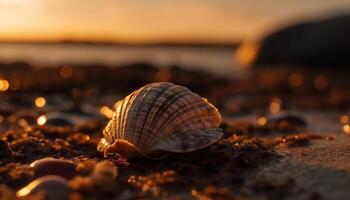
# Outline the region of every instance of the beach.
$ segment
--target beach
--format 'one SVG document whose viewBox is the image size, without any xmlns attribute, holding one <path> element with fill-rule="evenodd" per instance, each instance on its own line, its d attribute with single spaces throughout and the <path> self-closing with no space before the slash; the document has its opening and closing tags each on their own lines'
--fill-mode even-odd
<svg viewBox="0 0 350 200">
<path fill-rule="evenodd" d="M 350 129 L 347 124 L 349 119 L 347 108 L 349 100 L 348 85 L 335 76 L 330 76 L 322 71 L 313 71 L 290 69 L 284 72 L 268 69 L 258 70 L 249 77 L 227 78 L 206 71 L 178 66 L 165 69 L 151 64 L 137 63 L 113 68 L 99 65 L 83 66 L 64 65 L 54 68 L 40 68 L 24 63 L 21 62 L 1 65 L 2 88 L 0 109 L 1 115 L 0 133 L 1 139 L 0 192 L 2 200 L 16 198 L 16 192 L 36 178 L 30 163 L 43 158 L 51 157 L 72 162 L 76 167 L 73 178 L 67 180 L 70 199 L 139 199 L 335 199 L 346 199 L 349 195 L 347 184 L 350 180 L 349 171 L 348 144 Z M 116 102 L 122 99 L 132 91 L 149 83 L 166 81 L 185 86 L 204 97 L 217 107 L 222 117 L 221 128 L 223 132 L 223 138 L 208 147 L 189 153 L 173 153 L 160 160 L 151 160 L 143 158 L 128 159 L 116 156 L 105 157 L 97 148 L 103 129 L 110 119 L 114 111 Z M 105 179 L 98 181 L 90 178 L 99 162 L 109 161 L 119 171 L 113 180 Z M 27 198 L 43 198 L 45 194 L 38 193 Z"/>
</svg>

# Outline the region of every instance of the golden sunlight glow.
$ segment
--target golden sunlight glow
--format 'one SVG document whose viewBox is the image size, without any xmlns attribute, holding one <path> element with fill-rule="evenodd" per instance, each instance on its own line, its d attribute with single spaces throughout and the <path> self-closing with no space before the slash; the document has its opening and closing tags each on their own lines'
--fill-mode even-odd
<svg viewBox="0 0 350 200">
<path fill-rule="evenodd" d="M 41 115 L 37 120 L 37 124 L 40 125 L 44 125 L 46 123 L 47 119 L 45 115 Z"/>
<path fill-rule="evenodd" d="M 157 2 L 141 1 L 137 3 L 126 1 L 105 1 L 91 0 L 88 3 L 82 0 L 71 1 L 65 0 L 50 1 L 40 0 L 27 0 L 15 5 L 2 5 L 2 0 L 0 0 L 0 18 L 6 20 L 0 20 L 0 39 L 9 40 L 40 40 L 51 41 L 68 39 L 73 40 L 111 41 L 134 42 L 173 41 L 193 41 L 193 39 L 201 41 L 237 41 L 242 32 L 253 33 L 250 29 L 249 23 L 244 23 L 234 17 L 225 17 L 235 12 L 228 11 L 226 6 L 218 4 L 225 9 L 217 13 L 217 3 L 196 1 L 192 2 L 179 2 L 175 1 L 166 3 L 161 1 Z M 90 12 L 93 7 L 94 12 Z M 212 30 L 215 25 L 215 31 Z"/>
<path fill-rule="evenodd" d="M 106 117 L 110 119 L 113 117 L 114 111 L 108 107 L 106 106 L 102 106 L 100 109 L 100 113 Z"/>
<path fill-rule="evenodd" d="M 349 116 L 347 115 L 342 115 L 340 118 L 340 122 L 343 124 L 345 124 L 349 123 Z"/>
<path fill-rule="evenodd" d="M 44 107 L 46 104 L 46 99 L 43 97 L 37 97 L 35 100 L 35 105 L 38 107 Z"/>
<path fill-rule="evenodd" d="M 271 101 L 269 108 L 270 112 L 272 113 L 276 113 L 280 111 L 281 109 L 281 99 L 277 98 L 273 98 Z"/>
<path fill-rule="evenodd" d="M 325 15 L 337 7 L 343 8 L 346 0 L 334 0 L 323 3 L 316 1 L 283 1 L 276 3 L 276 1 L 252 1 L 224 0 L 220 1 L 214 0 L 200 1 L 202 0 L 180 1 L 111 1 L 91 0 L 87 1 L 81 0 L 70 1 L 66 0 L 0 0 L 0 39 L 5 40 L 60 40 L 64 39 L 77 40 L 93 40 L 137 42 L 196 40 L 209 41 L 237 41 L 243 38 L 259 38 L 268 28 L 279 26 L 284 22 L 296 20 L 296 16 L 305 16 L 310 13 L 314 15 Z M 242 62 L 249 62 L 255 53 L 255 48 L 247 44 L 242 53 Z"/>
<path fill-rule="evenodd" d="M 10 86 L 9 82 L 8 81 L 4 79 L 0 79 L 0 91 L 7 91 Z"/>
<path fill-rule="evenodd" d="M 235 55 L 235 57 L 240 64 L 242 64 L 242 66 L 248 67 L 256 60 L 259 49 L 258 47 L 259 47 L 258 43 L 252 42 L 246 42 L 241 45 L 241 46 L 237 51 L 237 52 Z"/>
</svg>

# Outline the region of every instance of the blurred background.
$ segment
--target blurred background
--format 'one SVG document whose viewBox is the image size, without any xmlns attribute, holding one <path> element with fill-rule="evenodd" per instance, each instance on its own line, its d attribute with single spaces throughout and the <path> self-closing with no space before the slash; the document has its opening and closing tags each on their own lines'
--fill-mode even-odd
<svg viewBox="0 0 350 200">
<path fill-rule="evenodd" d="M 105 65 L 128 64 L 135 62 L 147 62 L 163 67 L 167 67 L 171 65 L 181 65 L 197 69 L 202 69 L 222 75 L 235 76 L 243 74 L 240 65 L 253 64 L 258 56 L 262 64 L 266 58 L 269 62 L 275 61 L 265 57 L 274 57 L 269 49 L 274 48 L 277 52 L 282 53 L 278 46 L 266 47 L 261 59 L 258 54 L 260 43 L 273 32 L 296 24 L 316 22 L 345 15 L 350 13 L 350 3 L 346 0 L 331 0 L 309 1 L 296 0 L 287 2 L 274 0 L 263 1 L 253 0 L 242 1 L 230 0 L 214 0 L 160 1 L 156 0 L 144 1 L 140 0 L 118 1 L 78 0 L 74 1 L 58 0 L 0 0 L 0 58 L 2 62 L 24 61 L 29 62 L 39 67 L 45 66 L 50 67 L 63 64 L 100 64 Z M 344 25 L 349 22 L 349 18 L 344 17 L 344 21 L 333 19 L 338 25 L 322 29 L 321 31 L 311 30 L 303 36 L 296 36 L 299 40 L 300 49 L 304 50 L 305 43 L 310 43 L 310 39 L 317 43 L 328 43 L 320 47 L 328 48 L 332 46 L 339 47 L 345 43 L 349 46 L 347 35 L 343 29 L 350 29 Z M 337 45 L 332 41 L 323 41 L 340 36 L 335 31 L 344 33 L 344 38 L 340 38 Z M 281 37 L 278 42 L 285 49 L 291 48 Z M 238 46 L 242 47 L 238 55 L 234 55 Z M 292 48 L 288 53 L 292 54 L 300 50 Z M 310 57 L 314 57 L 313 52 L 306 51 Z M 315 49 L 321 45 L 310 44 Z M 293 40 L 294 36 L 288 36 L 288 40 Z M 314 37 L 324 37 L 318 39 Z"/>
<path fill-rule="evenodd" d="M 0 82 L 1 98 L 10 101 L 2 105 L 3 110 L 11 108 L 7 105 L 15 102 L 16 106 L 32 105 L 41 96 L 49 104 L 48 96 L 54 94 L 66 95 L 53 98 L 50 103 L 69 105 L 62 98 L 74 99 L 73 108 L 81 106 L 84 98 L 92 104 L 97 105 L 96 110 L 105 105 L 111 106 L 115 100 L 124 96 L 138 87 L 154 81 L 169 81 L 186 86 L 207 97 L 223 111 L 236 114 L 248 108 L 264 107 L 277 98 L 280 103 L 285 99 L 293 103 L 285 103 L 286 107 L 296 104 L 312 107 L 328 105 L 347 105 L 349 98 L 346 94 L 348 81 L 347 68 L 350 63 L 350 2 L 346 0 L 293 1 L 261 0 L 180 0 L 176 1 L 158 0 L 101 1 L 97 0 L 0 0 Z"/>
</svg>

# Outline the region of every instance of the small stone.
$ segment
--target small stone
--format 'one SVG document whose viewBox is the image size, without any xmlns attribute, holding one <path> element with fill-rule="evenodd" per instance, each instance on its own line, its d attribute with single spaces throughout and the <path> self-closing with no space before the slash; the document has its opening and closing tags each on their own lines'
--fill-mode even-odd
<svg viewBox="0 0 350 200">
<path fill-rule="evenodd" d="M 73 126 L 73 124 L 68 120 L 64 118 L 60 118 L 56 117 L 58 118 L 51 118 L 47 119 L 47 120 L 45 124 L 47 125 L 56 126 Z"/>
<path fill-rule="evenodd" d="M 266 116 L 267 121 L 267 125 L 272 124 L 280 124 L 287 123 L 294 126 L 299 126 L 303 127 L 307 125 L 307 123 L 302 117 L 291 113 L 281 112 L 279 113 L 271 114 Z"/>
<path fill-rule="evenodd" d="M 96 161 L 90 160 L 83 160 L 85 161 L 80 161 L 76 168 L 79 173 L 79 174 L 87 176 L 91 174 L 94 169 L 95 165 L 96 165 Z"/>
<path fill-rule="evenodd" d="M 85 191 L 85 192 L 94 190 L 97 191 L 96 185 L 90 177 L 91 176 L 76 176 L 76 177 L 69 181 L 69 187 L 74 191 Z M 108 185 L 107 185 L 108 187 L 110 186 Z"/>
<path fill-rule="evenodd" d="M 55 175 L 60 176 L 66 179 L 70 179 L 76 176 L 78 173 L 76 169 L 76 164 L 70 161 L 61 159 L 57 159 L 48 157 L 49 158 L 45 158 L 38 160 L 37 160 L 30 164 L 30 166 L 33 170 L 34 172 L 34 176 L 37 178 L 48 175 Z"/>
<path fill-rule="evenodd" d="M 96 164 L 92 173 L 88 176 L 77 176 L 73 179 L 69 181 L 69 186 L 75 191 L 89 191 L 93 190 L 98 193 L 99 192 L 107 192 L 114 191 L 116 186 L 115 183 L 115 178 L 116 178 L 118 174 L 117 168 L 112 162 L 108 161 L 103 161 L 101 162 Z"/>
<path fill-rule="evenodd" d="M 80 133 L 74 133 L 74 134 L 68 137 L 67 140 L 72 143 L 75 144 L 82 144 L 86 143 L 90 140 L 90 136 L 86 134 Z"/>
<path fill-rule="evenodd" d="M 108 161 L 103 161 L 101 162 L 96 164 L 96 165 L 92 174 L 92 177 L 94 177 L 98 179 L 110 179 L 112 180 L 116 178 L 118 174 L 118 169 L 112 162 Z"/>
<path fill-rule="evenodd" d="M 70 146 L 70 143 L 69 142 L 64 140 L 60 138 L 56 138 L 53 145 L 51 146 L 56 150 L 61 150 L 62 148 L 66 148 Z"/>
<path fill-rule="evenodd" d="M 58 176 L 54 176 L 50 175 L 51 176 L 47 176 L 41 177 L 33 181 L 26 186 L 19 190 L 16 194 L 17 197 L 25 197 L 29 195 L 32 195 L 39 192 L 44 192 L 45 196 L 50 200 L 64 200 L 69 199 L 70 189 L 69 189 L 67 181 L 63 178 Z"/>
<path fill-rule="evenodd" d="M 71 115 L 66 114 L 61 112 L 50 112 L 43 115 L 45 119 L 45 120 L 43 123 L 43 124 L 51 126 L 66 127 L 71 127 L 75 125 L 74 121 Z"/>
</svg>

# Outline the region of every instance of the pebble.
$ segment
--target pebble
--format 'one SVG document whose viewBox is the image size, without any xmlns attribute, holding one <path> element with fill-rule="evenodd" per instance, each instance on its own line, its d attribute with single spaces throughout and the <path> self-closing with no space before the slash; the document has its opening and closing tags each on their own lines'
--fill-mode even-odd
<svg viewBox="0 0 350 200">
<path fill-rule="evenodd" d="M 93 177 L 100 179 L 110 179 L 112 180 L 116 178 L 118 174 L 118 169 L 112 162 L 108 161 L 103 161 L 96 164 L 94 170 L 92 174 L 92 178 Z"/>
<path fill-rule="evenodd" d="M 44 192 L 46 196 L 47 199 L 52 200 L 64 200 L 69 199 L 70 190 L 67 182 L 64 178 L 57 176 L 49 175 L 51 176 L 46 176 L 36 179 L 18 191 L 17 190 L 16 196 L 19 197 L 26 197 L 26 196 L 34 194 L 38 192 Z"/>
<path fill-rule="evenodd" d="M 65 126 L 69 127 L 78 126 L 88 125 L 91 123 L 96 123 L 96 117 L 89 115 L 82 115 L 82 113 L 72 113 L 54 112 L 49 112 L 44 115 L 46 119 L 45 124 L 45 125 L 54 126 Z"/>
<path fill-rule="evenodd" d="M 45 114 L 46 118 L 46 125 L 55 126 L 74 126 L 74 121 L 69 115 L 59 112 L 53 112 Z"/>
<path fill-rule="evenodd" d="M 307 122 L 300 116 L 291 113 L 279 112 L 281 113 L 271 114 L 266 116 L 267 124 L 278 123 L 286 122 L 292 125 L 299 126 L 306 126 L 307 124 Z"/>
<path fill-rule="evenodd" d="M 96 164 L 92 173 L 88 176 L 77 176 L 73 179 L 69 181 L 69 185 L 72 190 L 86 191 L 90 191 L 93 190 L 98 193 L 101 192 L 103 193 L 108 192 L 114 191 L 116 186 L 115 178 L 117 177 L 118 173 L 117 168 L 112 162 L 108 161 L 103 161 L 101 162 Z"/>
<path fill-rule="evenodd" d="M 37 178 L 48 175 L 55 175 L 60 176 L 66 179 L 70 179 L 76 176 L 78 173 L 76 169 L 76 164 L 70 161 L 61 159 L 57 159 L 49 157 L 37 160 L 30 164 L 30 166 L 33 170 L 34 172 L 34 176 Z"/>
<path fill-rule="evenodd" d="M 86 134 L 80 133 L 75 133 L 66 138 L 66 140 L 74 144 L 82 144 L 86 143 L 90 140 L 90 136 Z"/>
</svg>

